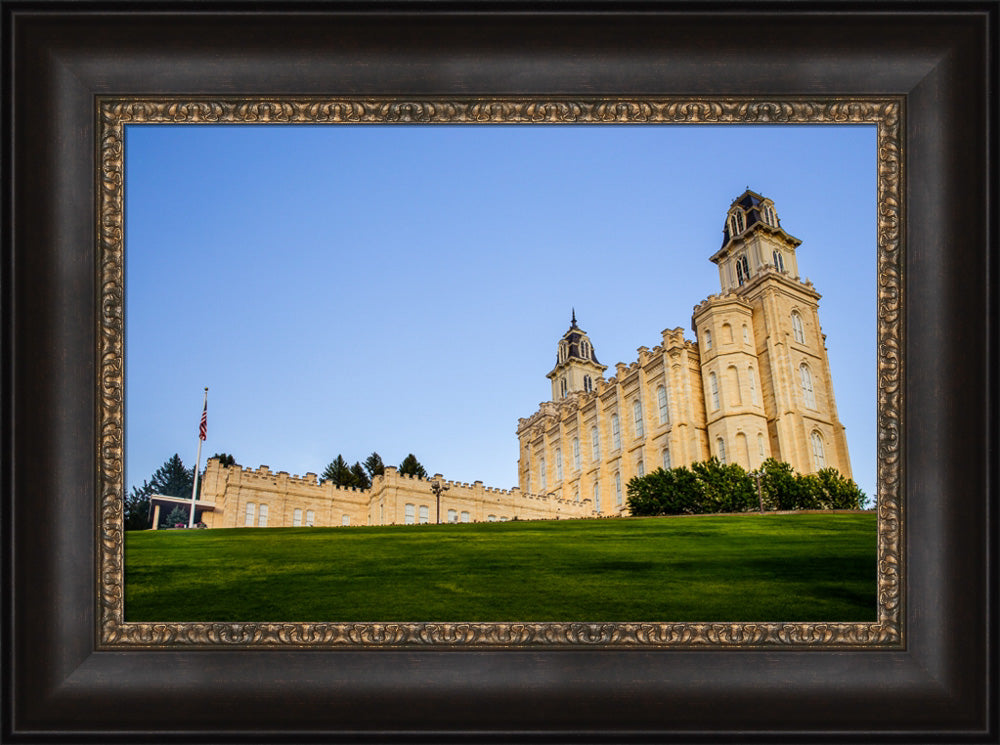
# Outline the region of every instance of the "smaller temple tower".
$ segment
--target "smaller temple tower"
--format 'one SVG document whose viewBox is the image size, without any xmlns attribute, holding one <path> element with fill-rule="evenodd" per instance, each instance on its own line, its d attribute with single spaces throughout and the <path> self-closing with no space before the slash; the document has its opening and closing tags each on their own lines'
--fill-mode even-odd
<svg viewBox="0 0 1000 745">
<path fill-rule="evenodd" d="M 598 362 L 592 343 L 586 333 L 578 327 L 573 308 L 570 327 L 557 344 L 557 359 L 555 367 L 547 375 L 552 384 L 552 401 L 558 401 L 567 397 L 569 393 L 578 391 L 589 392 L 594 389 L 595 381 L 601 378 L 607 368 Z"/>
</svg>

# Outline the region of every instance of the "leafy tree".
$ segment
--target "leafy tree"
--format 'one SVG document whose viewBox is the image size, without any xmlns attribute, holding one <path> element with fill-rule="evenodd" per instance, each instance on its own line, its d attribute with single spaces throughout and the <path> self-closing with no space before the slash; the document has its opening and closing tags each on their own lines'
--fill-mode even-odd
<svg viewBox="0 0 1000 745">
<path fill-rule="evenodd" d="M 776 510 L 790 510 L 799 509 L 798 505 L 802 503 L 801 492 L 802 485 L 792 468 L 788 463 L 778 461 L 769 457 L 762 465 L 760 469 L 761 477 L 761 485 L 765 509 Z"/>
<path fill-rule="evenodd" d="M 819 506 L 826 509 L 863 509 L 867 502 L 867 496 L 853 480 L 845 477 L 833 468 L 824 468 L 812 477 L 816 483 L 816 500 Z"/>
<path fill-rule="evenodd" d="M 339 454 L 336 458 L 329 463 L 321 476 L 321 480 L 332 482 L 334 485 L 348 487 L 354 485 L 354 474 L 341 454 Z"/>
<path fill-rule="evenodd" d="M 352 474 L 353 482 L 351 485 L 359 489 L 369 489 L 371 486 L 371 481 L 365 469 L 360 462 L 356 462 L 350 469 Z"/>
<path fill-rule="evenodd" d="M 225 453 L 217 453 L 211 457 L 219 460 L 221 466 L 228 467 L 237 465 L 235 458 L 233 455 Z"/>
<path fill-rule="evenodd" d="M 400 465 L 398 470 L 400 474 L 407 475 L 416 476 L 420 478 L 424 478 L 428 475 L 425 469 L 411 452 L 404 459 Z"/>
<path fill-rule="evenodd" d="M 632 515 L 639 516 L 693 514 L 701 512 L 702 491 L 700 483 L 693 472 L 682 466 L 674 469 L 657 469 L 645 476 L 633 478 L 627 485 L 627 504 Z"/>
<path fill-rule="evenodd" d="M 385 467 L 382 459 L 377 452 L 373 452 L 363 463 L 365 469 L 370 477 L 380 476 L 384 474 L 384 469 Z"/>
</svg>

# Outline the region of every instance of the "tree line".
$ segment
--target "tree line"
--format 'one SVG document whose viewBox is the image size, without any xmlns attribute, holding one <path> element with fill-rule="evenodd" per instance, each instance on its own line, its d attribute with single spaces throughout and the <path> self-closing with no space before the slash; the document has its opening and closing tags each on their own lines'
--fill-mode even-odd
<svg viewBox="0 0 1000 745">
<path fill-rule="evenodd" d="M 843 476 L 835 468 L 825 468 L 814 474 L 805 475 L 796 473 L 789 464 L 768 458 L 756 473 L 750 474 L 737 464 L 723 464 L 713 456 L 709 460 L 669 469 L 658 469 L 646 475 L 631 479 L 627 486 L 627 505 L 632 516 L 675 515 L 784 510 L 829 509 L 863 509 L 868 501 L 866 495 L 852 480 Z"/>
<path fill-rule="evenodd" d="M 190 498 L 194 484 L 194 468 L 186 468 L 179 455 L 175 453 L 140 486 L 133 487 L 124 498 L 124 525 L 126 530 L 142 530 L 150 527 L 152 518 L 150 498 L 153 494 L 186 498 Z M 377 452 L 373 452 L 362 462 L 358 461 L 351 467 L 340 453 L 327 465 L 320 478 L 321 482 L 330 482 L 337 486 L 367 489 L 371 487 L 371 478 L 384 473 L 384 463 Z M 166 527 L 180 523 L 187 524 L 189 505 L 177 505 L 168 513 L 162 509 L 158 527 Z M 403 459 L 398 468 L 399 473 L 423 478 L 427 476 L 427 471 L 411 452 Z M 216 453 L 212 458 L 217 458 L 224 467 L 237 465 L 234 455 L 226 453 Z M 200 478 L 197 491 L 202 490 Z"/>
</svg>

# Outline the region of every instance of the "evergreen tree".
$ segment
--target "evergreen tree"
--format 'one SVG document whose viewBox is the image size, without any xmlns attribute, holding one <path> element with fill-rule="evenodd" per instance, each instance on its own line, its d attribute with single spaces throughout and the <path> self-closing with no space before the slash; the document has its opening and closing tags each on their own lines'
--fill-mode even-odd
<svg viewBox="0 0 1000 745">
<path fill-rule="evenodd" d="M 177 505 L 169 514 L 166 519 L 166 523 L 168 527 L 173 527 L 180 524 L 186 527 L 188 523 L 189 509 L 181 505 Z"/>
<path fill-rule="evenodd" d="M 225 453 L 217 453 L 211 457 L 219 460 L 221 466 L 228 467 L 237 465 L 235 458 L 233 455 Z"/>
<path fill-rule="evenodd" d="M 364 467 L 370 477 L 380 476 L 384 474 L 384 465 L 383 461 L 377 452 L 373 452 L 364 462 Z"/>
<path fill-rule="evenodd" d="M 424 478 L 428 475 L 425 469 L 411 452 L 404 459 L 400 465 L 398 470 L 400 474 L 407 475 L 416 476 L 420 478 Z"/>
<path fill-rule="evenodd" d="M 351 468 L 353 482 L 351 485 L 359 489 L 369 489 L 371 486 L 371 481 L 365 469 L 360 462 L 356 462 Z"/>
<path fill-rule="evenodd" d="M 185 468 L 178 454 L 174 455 L 155 471 L 151 478 L 140 487 L 134 487 L 124 500 L 123 512 L 125 530 L 139 530 L 151 528 L 150 496 L 154 494 L 190 498 L 194 476 L 193 469 Z M 169 524 L 168 519 L 161 510 L 160 526 Z"/>
<path fill-rule="evenodd" d="M 123 510 L 124 530 L 144 530 L 151 527 L 150 501 L 149 496 L 152 492 L 152 488 L 146 480 L 141 487 L 133 487 L 130 493 L 125 496 Z"/>
<path fill-rule="evenodd" d="M 338 486 L 349 487 L 354 485 L 355 477 L 350 467 L 340 453 L 336 458 L 329 463 L 321 476 L 321 480 L 325 482 L 328 481 Z"/>
</svg>

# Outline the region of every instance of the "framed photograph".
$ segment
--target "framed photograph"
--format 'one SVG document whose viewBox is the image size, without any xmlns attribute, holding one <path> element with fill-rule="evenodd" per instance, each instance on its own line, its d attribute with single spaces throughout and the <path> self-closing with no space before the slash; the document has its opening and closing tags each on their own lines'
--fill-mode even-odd
<svg viewBox="0 0 1000 745">
<path fill-rule="evenodd" d="M 989 139 L 996 8 L 870 13 L 807 4 L 779 15 L 764 5 L 719 13 L 704 5 L 634 9 L 569 5 L 533 11 L 481 4 L 429 6 L 416 13 L 381 5 L 240 8 L 230 10 L 65 8 L 44 3 L 4 5 L 7 144 L 14 155 L 4 173 L 12 226 L 5 235 L 5 435 L 13 466 L 5 476 L 8 613 L 5 642 L 5 738 L 86 738 L 268 741 L 504 738 L 509 740 L 784 739 L 996 738 L 995 589 L 989 557 L 995 557 L 994 471 L 987 456 L 995 442 L 995 266 L 989 262 L 989 228 L 995 224 Z M 396 214 L 420 168 L 406 170 L 404 133 L 493 132 L 637 132 L 791 128 L 853 127 L 870 132 L 870 182 L 846 184 L 839 199 L 817 185 L 830 212 L 847 211 L 856 190 L 870 193 L 873 245 L 866 255 L 842 229 L 824 260 L 857 281 L 858 304 L 871 306 L 870 326 L 858 335 L 877 347 L 871 362 L 874 433 L 860 460 L 870 464 L 878 524 L 875 611 L 870 621 L 726 621 L 378 619 L 130 620 L 125 610 L 123 504 L 129 431 L 127 334 L 132 290 L 149 294 L 145 309 L 170 318 L 169 304 L 212 304 L 211 291 L 175 292 L 157 303 L 149 280 L 165 267 L 128 269 L 128 209 L 186 212 L 159 231 L 156 253 L 184 264 L 203 257 L 203 289 L 229 271 L 238 249 L 215 251 L 213 241 L 247 245 L 244 236 L 203 236 L 195 216 L 218 169 L 207 150 L 173 170 L 127 159 L 146 134 L 305 131 L 395 132 L 394 146 L 375 144 L 352 164 L 356 177 L 381 168 L 404 177 Z M 297 240 L 293 212 L 272 189 L 256 211 L 267 214 L 272 247 Z M 242 185 L 272 180 L 281 168 L 258 143 L 240 155 Z M 434 223 L 415 196 L 413 221 L 439 236 L 463 218 L 455 204 Z M 753 213 L 777 231 L 781 207 L 746 186 Z M 523 436 L 517 485 L 528 493 L 539 455 Z M 707 178 L 660 166 L 675 195 Z M 547 161 L 510 155 L 507 162 L 532 182 Z M 514 152 L 507 142 L 479 148 L 482 172 L 500 174 L 486 150 Z M 239 329 L 243 344 L 273 355 L 276 342 Z M 767 150 L 733 141 L 729 157 L 753 159 Z M 601 158 L 596 143 L 575 144 L 581 164 Z M 373 253 L 378 243 L 363 231 L 343 241 Z M 653 198 L 654 179 L 630 191 L 630 202 Z M 643 263 L 646 255 L 622 246 L 610 259 Z M 721 290 L 747 276 L 720 264 Z M 571 200 L 568 179 L 552 178 L 548 188 Z M 591 178 L 605 186 L 615 169 L 595 166 Z M 827 458 L 819 428 L 813 435 L 813 458 Z M 317 188 L 295 193 L 294 202 L 324 199 Z M 362 186 L 340 190 L 339 199 L 361 201 Z M 157 184 L 146 196 L 128 191 L 128 183 Z M 217 184 L 239 199 L 233 178 Z"/>
</svg>

